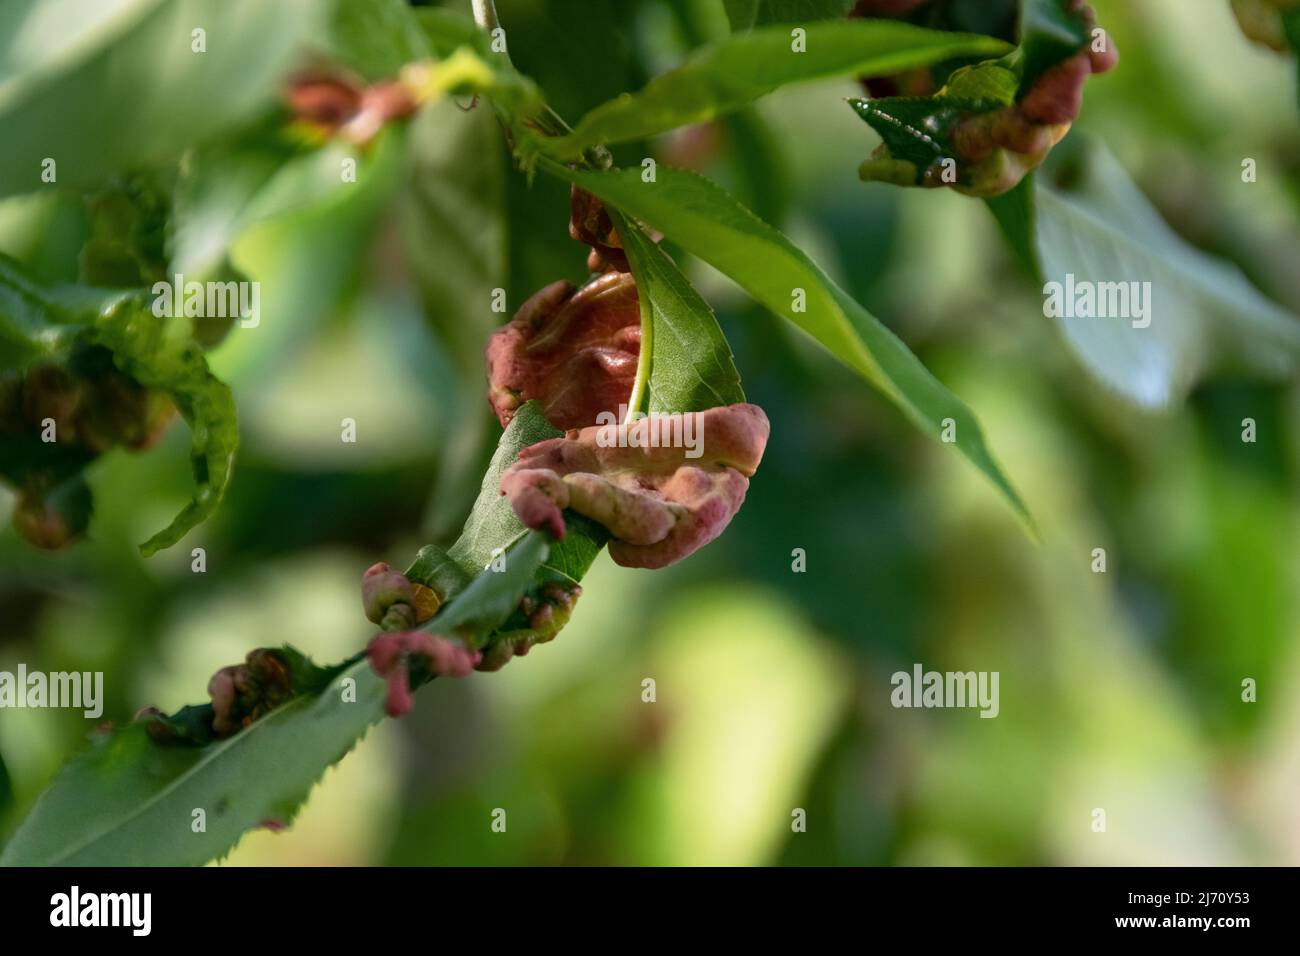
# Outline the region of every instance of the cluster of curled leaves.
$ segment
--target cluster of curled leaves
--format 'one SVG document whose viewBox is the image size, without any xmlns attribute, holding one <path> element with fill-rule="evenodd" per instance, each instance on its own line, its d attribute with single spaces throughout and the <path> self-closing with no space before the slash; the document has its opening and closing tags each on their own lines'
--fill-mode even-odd
<svg viewBox="0 0 1300 956">
<path fill-rule="evenodd" d="M 226 335 L 234 317 L 207 322 L 183 315 L 155 315 L 150 297 L 138 287 L 162 279 L 164 270 L 155 210 L 144 193 L 128 181 L 88 196 L 87 205 L 97 233 L 81 252 L 78 286 L 49 286 L 37 280 L 13 260 L 0 254 L 0 477 L 18 493 L 12 522 L 21 535 L 36 546 L 53 549 L 68 545 L 87 530 L 93 507 L 84 469 L 112 449 L 145 450 L 154 444 L 179 413 L 192 430 L 191 455 L 197 490 L 176 519 L 140 546 L 146 555 L 172 545 L 217 509 L 229 482 L 238 441 L 234 399 L 229 388 L 211 373 L 203 353 Z"/>
<path fill-rule="evenodd" d="M 570 128 L 549 110 L 541 93 L 469 20 L 450 13 L 385 3 L 385 11 L 430 52 L 385 79 L 365 78 L 319 60 L 287 81 L 275 122 L 281 148 L 298 155 L 339 142 L 378 152 L 385 133 L 445 96 L 495 110 L 523 174 L 556 176 L 571 186 L 570 234 L 591 275 L 580 287 L 560 280 L 537 291 L 485 344 L 485 394 L 503 432 L 468 519 L 455 542 L 424 547 L 403 572 L 379 562 L 363 574 L 361 604 L 379 632 L 349 660 L 322 668 L 291 647 L 260 648 L 211 677 L 208 702 L 168 714 L 146 707 L 129 726 L 96 737 L 89 751 L 69 765 L 4 851 L 4 862 L 201 862 L 224 853 L 251 827 L 287 824 L 320 774 L 383 716 L 407 713 L 415 690 L 434 679 L 495 670 L 559 634 L 574 612 L 584 574 L 603 548 L 619 566 L 655 569 L 683 560 L 721 535 L 739 512 L 769 440 L 769 419 L 746 398 L 728 344 L 709 307 L 658 241 L 663 237 L 727 275 L 758 302 L 794 324 L 890 399 L 922 431 L 936 438 L 956 424 L 955 450 L 986 475 L 1020 515 L 1025 509 L 986 445 L 978 421 L 889 330 L 780 233 L 711 182 L 690 172 L 662 168 L 651 186 L 637 169 L 614 169 L 606 147 L 722 116 L 784 85 L 839 76 L 860 78 L 872 97 L 850 104 L 884 139 L 863 176 L 908 185 L 946 185 L 989 199 L 1014 188 L 1063 135 L 1079 111 L 1084 80 L 1115 65 L 1114 49 L 1097 47 L 1091 10 L 1074 0 L 991 1 L 983 24 L 956 23 L 945 0 L 861 0 L 846 19 L 809 23 L 804 51 L 792 48 L 789 26 L 744 24 L 638 92 L 607 102 Z M 233 398 L 208 369 L 204 354 L 229 331 L 183 315 L 155 318 L 141 287 L 167 275 L 156 214 L 117 195 L 114 226 L 149 241 L 87 249 L 82 284 L 74 289 L 44 287 L 9 260 L 0 260 L 0 439 L 6 452 L 1 476 L 22 492 L 15 523 L 36 543 L 60 546 L 84 529 L 90 506 L 81 471 L 105 450 L 146 448 L 176 410 L 194 432 L 195 500 L 145 550 L 169 546 L 215 509 L 230 479 L 237 442 Z M 156 817 L 211 807 L 204 834 L 158 848 Z M 42 443 L 39 429 L 51 419 L 61 440 Z M 943 178 L 944 159 L 956 160 L 956 179 Z M 79 810 L 93 796 L 100 808 L 90 817 Z M 791 289 L 805 291 L 800 309 L 791 305 Z"/>
<path fill-rule="evenodd" d="M 572 186 L 570 236 L 590 246 L 587 262 L 592 276 L 579 288 L 564 280 L 548 285 L 525 302 L 510 322 L 492 335 L 486 348 L 487 398 L 503 429 L 509 429 L 521 414 L 534 414 L 565 433 L 523 446 L 499 475 L 498 489 L 522 527 L 557 543 L 565 541 L 574 517 L 601 537 L 615 563 L 628 567 L 661 568 L 683 559 L 721 534 L 739 509 L 768 442 L 769 420 L 758 406 L 741 402 L 694 411 L 642 415 L 634 411 L 643 346 L 641 297 L 617 227 L 601 200 Z M 464 676 L 476 669 L 493 671 L 538 643 L 552 639 L 567 620 L 582 589 L 571 574 L 544 581 L 520 598 L 515 623 L 480 646 L 455 634 L 412 629 L 437 618 L 437 612 L 463 578 L 414 580 L 380 562 L 368 570 L 363 580 L 363 601 L 368 617 L 386 630 L 371 642 L 367 653 L 375 671 L 388 681 L 387 712 L 397 717 L 409 710 L 412 666 L 422 676 Z M 505 553 L 478 573 L 497 574 L 510 559 Z M 425 564 L 435 549 L 425 549 Z M 437 567 L 449 567 L 449 555 Z"/>
<path fill-rule="evenodd" d="M 1081 111 L 1085 84 L 1091 75 L 1105 73 L 1118 63 L 1118 52 L 1084 0 L 1047 4 L 1027 3 L 1025 15 L 1042 17 L 1046 30 L 1000 59 L 962 65 L 942 79 L 933 67 L 863 80 L 870 98 L 852 101 L 853 108 L 881 136 L 883 143 L 859 169 L 863 180 L 932 187 L 949 186 L 971 196 L 993 198 L 1011 191 L 1044 162 L 1051 149 L 1062 140 Z M 861 0 L 853 11 L 860 16 L 943 20 L 950 14 L 949 5 L 933 0 Z M 1000 14 L 1005 29 L 1014 24 L 1015 5 L 991 0 L 992 15 Z"/>
</svg>

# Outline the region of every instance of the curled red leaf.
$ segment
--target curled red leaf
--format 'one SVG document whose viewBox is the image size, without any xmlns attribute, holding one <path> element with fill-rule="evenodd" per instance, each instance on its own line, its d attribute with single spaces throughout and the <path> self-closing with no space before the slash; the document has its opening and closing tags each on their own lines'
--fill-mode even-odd
<svg viewBox="0 0 1300 956">
<path fill-rule="evenodd" d="M 1109 35 L 1095 29 L 1095 12 L 1082 0 L 1070 0 L 1066 12 L 1080 18 L 1089 39 L 1075 53 L 1043 72 L 1010 105 L 944 117 L 967 94 L 955 92 L 960 77 L 968 76 L 969 70 L 1003 69 L 992 62 L 952 73 L 945 87 L 932 95 L 924 88 L 928 70 L 889 77 L 869 79 L 867 87 L 877 102 L 867 119 L 886 140 L 860 168 L 861 179 L 935 188 L 949 186 L 967 195 L 988 198 L 1008 193 L 1045 160 L 1052 148 L 1063 139 L 1081 112 L 1085 84 L 1090 76 L 1109 71 L 1118 64 L 1119 52 Z M 926 168 L 918 168 L 916 156 L 896 155 L 878 121 L 868 118 L 878 112 L 890 116 L 890 96 L 906 116 L 916 112 L 916 97 L 926 97 L 933 110 L 923 123 L 908 120 L 944 146 L 945 155 Z M 855 15 L 900 16 L 921 5 L 865 0 L 855 9 Z"/>
<path fill-rule="evenodd" d="M 486 352 L 490 404 L 504 427 L 522 404 L 532 398 L 540 401 L 546 416 L 557 428 L 570 429 L 593 424 L 602 411 L 615 411 L 628 400 L 636 374 L 641 338 L 640 309 L 636 285 L 630 273 L 617 271 L 604 272 L 579 289 L 564 281 L 550 284 L 526 301 L 510 323 L 491 335 Z"/>
<path fill-rule="evenodd" d="M 554 581 L 546 584 L 520 599 L 519 607 L 525 626 L 496 633 L 485 649 L 482 658 L 475 668 L 481 671 L 497 671 L 516 656 L 524 656 L 537 644 L 551 641 L 567 623 L 582 592 L 581 586 L 575 583 Z"/>
<path fill-rule="evenodd" d="M 208 691 L 213 709 L 212 730 L 217 737 L 222 738 L 230 736 L 248 726 L 291 698 L 294 692 L 289 667 L 280 652 L 271 649 L 259 648 L 249 652 L 243 664 L 227 666 L 220 669 L 210 679 Z"/>
<path fill-rule="evenodd" d="M 627 257 L 613 222 L 603 202 L 588 191 L 572 186 L 570 194 L 570 214 L 569 233 L 571 238 L 592 247 L 587 263 L 590 272 L 597 273 L 612 269 L 623 272 L 630 271 Z"/>
<path fill-rule="evenodd" d="M 362 580 L 362 601 L 367 618 L 387 630 L 408 630 L 432 618 L 441 604 L 441 596 L 431 588 L 409 579 L 382 561 L 371 566 L 364 574 Z"/>
<path fill-rule="evenodd" d="M 502 477 L 501 488 L 524 525 L 564 537 L 563 511 L 567 508 L 601 523 L 611 533 L 609 552 L 618 565 L 659 569 L 686 557 L 721 534 L 743 502 L 749 482 L 762 457 L 770 429 L 766 415 L 755 405 L 742 403 L 695 413 L 649 416 L 627 424 L 605 424 L 570 431 L 566 436 L 528 446 Z"/>
<path fill-rule="evenodd" d="M 388 682 L 386 709 L 389 716 L 400 717 L 411 710 L 410 660 L 417 657 L 428 672 L 435 675 L 461 677 L 470 674 L 483 657 L 480 651 L 472 651 L 454 640 L 421 630 L 377 634 L 368 645 L 367 653 L 372 669 Z"/>
</svg>

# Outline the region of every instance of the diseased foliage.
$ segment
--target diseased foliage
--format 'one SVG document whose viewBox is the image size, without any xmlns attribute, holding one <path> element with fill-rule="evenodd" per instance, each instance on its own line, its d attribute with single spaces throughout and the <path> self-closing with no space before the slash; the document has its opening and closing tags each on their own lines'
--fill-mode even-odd
<svg viewBox="0 0 1300 956">
<path fill-rule="evenodd" d="M 21 75 L 0 101 L 0 123 L 24 145 L 0 163 L 0 196 L 31 191 L 32 144 L 53 135 L 34 104 L 54 92 L 81 105 L 58 136 L 91 155 L 90 142 L 109 144 L 61 182 L 83 190 L 90 235 L 77 255 L 77 283 L 53 281 L 31 265 L 0 254 L 0 476 L 19 494 L 13 523 L 36 546 L 67 546 L 92 526 L 87 468 L 114 450 L 145 451 L 178 413 L 190 429 L 194 495 L 172 522 L 141 545 L 145 555 L 173 546 L 216 512 L 234 476 L 239 437 L 234 394 L 212 371 L 216 346 L 242 335 L 237 318 L 178 305 L 158 312 L 155 287 L 182 265 L 222 281 L 243 281 L 239 236 L 301 216 L 298 239 L 309 244 L 311 211 L 355 203 L 355 233 L 371 228 L 405 155 L 414 177 L 429 176 L 419 123 L 439 108 L 492 109 L 501 136 L 476 139 L 474 190 L 493 181 L 490 163 L 513 161 L 519 189 L 539 175 L 568 185 L 570 239 L 553 257 L 571 267 L 530 297 L 497 330 L 440 316 L 437 324 L 461 356 L 483 350 L 484 394 L 502 432 L 458 538 L 423 546 L 403 573 L 380 561 L 362 575 L 360 612 L 380 630 L 343 662 L 322 667 L 291 646 L 257 649 L 211 676 L 208 701 L 167 713 L 147 707 L 121 729 L 102 733 L 62 772 L 0 857 L 8 864 L 199 863 L 222 856 L 251 828 L 288 824 L 317 780 L 377 721 L 410 712 L 416 690 L 435 679 L 496 670 L 556 636 L 575 612 L 585 576 L 602 547 L 623 567 L 660 568 L 687 559 L 736 521 L 769 444 L 769 416 L 747 399 L 733 350 L 706 299 L 687 279 L 686 256 L 706 263 L 876 389 L 913 425 L 971 463 L 1023 520 L 1030 514 L 972 412 L 903 341 L 787 236 L 717 184 L 692 171 L 650 165 L 618 167 L 609 148 L 740 113 L 759 98 L 787 86 L 837 78 L 860 79 L 864 93 L 848 104 L 882 141 L 859 171 L 865 181 L 939 187 L 986 199 L 1013 252 L 1034 280 L 1127 258 L 1186 280 L 1198 338 L 1136 343 L 1122 330 L 1065 330 L 1096 376 L 1138 404 L 1159 405 L 1182 393 L 1201 368 L 1205 341 L 1234 309 L 1246 361 L 1293 367 L 1300 347 L 1293 317 L 1169 233 L 1105 154 L 1061 154 L 1090 79 L 1117 66 L 1117 51 L 1079 0 L 996 0 L 980 7 L 941 0 L 726 0 L 731 35 L 700 45 L 677 67 L 592 109 L 570 129 L 535 83 L 467 17 L 390 0 L 297 1 L 260 18 L 255 4 L 231 1 L 221 17 L 264 58 L 214 101 L 206 61 L 167 76 L 141 60 L 141 44 L 193 5 L 144 3 L 140 30 L 102 39 L 100 55 L 51 80 L 53 67 Z M 421 258 L 420 245 L 458 214 L 460 179 L 421 182 L 401 235 L 427 301 L 454 282 Z M 1286 0 L 1234 1 L 1246 33 L 1279 48 L 1300 42 L 1300 21 Z M 95 113 L 111 95 L 147 105 L 119 143 Z M 198 806 L 212 809 L 202 838 L 174 840 L 166 827 Z M 208 222 L 213 194 L 239 195 L 234 221 Z M 185 104 L 201 91 L 219 106 L 201 130 Z M 476 238 L 482 204 L 468 203 L 454 243 Z M 340 192 L 335 169 L 360 170 L 355 199 Z M 350 263 L 328 262 L 315 281 L 343 283 Z M 860 159 L 860 143 L 825 146 Z M 1153 353 L 1164 377 L 1148 374 Z"/>
</svg>

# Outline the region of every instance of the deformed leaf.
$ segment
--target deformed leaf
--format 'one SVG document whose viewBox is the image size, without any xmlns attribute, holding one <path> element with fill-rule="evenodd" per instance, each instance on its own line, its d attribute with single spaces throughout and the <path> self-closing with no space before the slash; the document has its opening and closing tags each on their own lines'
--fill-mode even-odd
<svg viewBox="0 0 1300 956">
<path fill-rule="evenodd" d="M 538 442 L 564 434 L 548 422 L 535 401 L 521 407 L 503 434 L 485 475 L 477 498 L 460 536 L 446 553 L 468 576 L 476 576 L 504 549 L 508 548 L 528 532 L 499 491 L 501 477 L 523 449 Z M 544 567 L 575 582 L 581 579 L 605 542 L 601 529 L 579 521 L 568 536 L 551 548 Z"/>
<path fill-rule="evenodd" d="M 39 362 L 55 360 L 66 353 L 80 330 L 78 320 L 70 311 L 48 297 L 43 288 L 25 272 L 17 262 L 0 253 L 0 370 L 22 371 Z"/>
<path fill-rule="evenodd" d="M 754 404 L 740 403 L 696 412 L 653 415 L 628 422 L 587 427 L 526 448 L 502 478 L 501 489 L 524 524 L 562 539 L 566 531 L 565 509 L 592 519 L 608 530 L 610 555 L 616 563 L 627 567 L 662 568 L 686 557 L 720 535 L 740 507 L 766 447 L 770 427 L 765 413 Z"/>
<path fill-rule="evenodd" d="M 859 170 L 863 180 L 932 187 L 949 186 L 965 194 L 987 198 L 999 196 L 1017 187 L 1065 135 L 1082 108 L 1083 88 L 1091 74 L 1108 72 L 1116 63 L 1119 55 L 1108 39 L 1098 45 L 1086 42 L 1094 23 L 1091 8 L 1068 0 L 1030 0 L 1025 4 L 1020 47 L 1006 58 L 966 66 L 952 73 L 936 94 L 920 96 L 892 96 L 850 101 L 851 106 L 880 136 L 883 142 Z"/>
<path fill-rule="evenodd" d="M 504 553 L 501 570 L 483 570 L 430 620 L 422 625 L 422 629 L 441 634 L 456 634 L 465 638 L 471 647 L 482 647 L 488 636 L 516 610 L 520 599 L 547 558 L 549 546 L 545 536 L 536 532 L 528 532 Z"/>
<path fill-rule="evenodd" d="M 192 431 L 191 460 L 197 489 L 192 499 L 170 525 L 141 546 L 146 555 L 171 545 L 216 510 L 230 480 L 238 439 L 234 399 L 228 387 L 212 374 L 187 318 L 155 316 L 139 292 L 110 292 L 81 286 L 47 288 L 30 279 L 17 263 L 0 256 L 0 352 L 20 372 L 40 361 L 58 360 L 74 348 L 96 347 L 107 351 L 116 370 L 126 377 L 121 401 L 140 399 L 130 410 L 129 432 L 115 425 L 75 464 L 78 470 L 106 445 L 144 443 L 131 436 L 148 432 L 153 421 L 148 395 L 152 392 L 167 396 L 180 412 Z M 110 416 L 114 409 L 97 408 L 88 411 Z M 50 454 L 65 455 L 67 448 L 55 448 Z"/>
<path fill-rule="evenodd" d="M 530 590 L 549 549 L 544 535 L 529 533 L 484 570 L 418 629 L 403 629 L 374 636 L 367 648 L 367 656 L 375 672 L 384 677 L 388 686 L 386 712 L 396 718 L 408 713 L 413 705 L 411 689 L 438 676 L 466 677 L 483 662 L 492 636 L 511 616 L 516 616 L 526 593 Z M 496 669 L 512 657 L 516 647 L 514 638 L 488 661 L 487 669 Z M 537 640 L 521 635 L 519 647 L 524 651 Z"/>
<path fill-rule="evenodd" d="M 230 481 L 239 440 L 234 398 L 230 388 L 212 374 L 197 342 L 176 335 L 173 323 L 161 322 L 136 299 L 122 301 L 104 311 L 96 320 L 90 337 L 113 353 L 116 365 L 142 385 L 167 393 L 191 429 L 191 466 L 197 488 L 192 498 L 168 526 L 140 546 L 145 557 L 173 545 L 217 510 Z"/>
<path fill-rule="evenodd" d="M 999 108 L 996 102 L 960 98 L 945 95 L 933 97 L 903 97 L 868 100 L 854 99 L 848 101 L 855 112 L 879 134 L 889 153 L 888 160 L 911 164 L 915 172 L 908 178 L 918 184 L 945 159 L 954 157 L 955 153 L 951 140 L 954 126 L 965 117 Z"/>
<path fill-rule="evenodd" d="M 431 544 L 421 548 L 404 575 L 408 580 L 422 585 L 433 590 L 442 603 L 453 597 L 468 585 L 473 577 L 443 548 Z"/>
<path fill-rule="evenodd" d="M 715 184 L 692 172 L 660 168 L 656 184 L 643 183 L 637 169 L 584 173 L 549 163 L 544 168 L 590 191 L 628 215 L 640 219 L 733 280 L 767 308 L 789 320 L 896 403 L 921 430 L 939 439 L 948 428 L 955 436 L 955 446 L 993 482 L 1022 516 L 1027 516 L 1024 505 L 988 449 L 978 421 L 968 408 L 931 375 L 901 340 L 838 286 L 783 234 L 761 220 Z"/>
<path fill-rule="evenodd" d="M 486 352 L 490 403 L 503 425 L 509 422 L 519 405 L 528 400 L 538 400 L 547 419 L 562 430 L 593 424 L 603 412 L 618 415 L 620 406 L 627 404 L 636 378 L 642 331 L 637 288 L 631 274 L 611 268 L 578 287 L 562 280 L 548 285 L 527 300 L 508 324 L 491 334 Z"/>
<path fill-rule="evenodd" d="M 227 738 L 206 742 L 203 732 L 214 711 L 208 706 L 188 707 L 161 722 L 173 744 L 158 743 L 149 734 L 153 718 L 92 738 L 88 749 L 65 766 L 0 855 L 0 865 L 132 866 L 201 864 L 229 852 L 246 831 L 265 824 L 288 825 L 326 768 L 343 758 L 368 729 L 384 716 L 386 685 L 364 657 L 321 669 L 289 647 L 275 652 L 287 662 L 296 696 Z M 548 548 L 543 536 L 530 532 L 507 553 L 504 571 L 484 571 L 424 627 L 442 633 L 455 633 L 474 647 L 482 647 L 493 629 L 506 621 L 535 577 Z M 197 810 L 203 811 L 203 828 L 195 827 Z"/>
</svg>

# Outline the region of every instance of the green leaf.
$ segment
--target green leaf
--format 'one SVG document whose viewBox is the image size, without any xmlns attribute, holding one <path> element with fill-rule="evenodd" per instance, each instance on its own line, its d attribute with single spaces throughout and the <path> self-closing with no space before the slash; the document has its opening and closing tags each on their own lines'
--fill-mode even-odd
<svg viewBox="0 0 1300 956">
<path fill-rule="evenodd" d="M 528 531 L 503 556 L 504 570 L 482 570 L 451 602 L 444 605 L 434 617 L 421 626 L 426 630 L 445 635 L 453 633 L 463 637 L 474 647 L 482 647 L 489 635 L 507 620 L 547 559 L 549 548 L 545 535 L 535 531 Z"/>
<path fill-rule="evenodd" d="M 482 407 L 483 342 L 495 327 L 497 317 L 487 306 L 492 290 L 503 285 L 506 277 L 506 238 L 504 224 L 506 162 L 502 158 L 502 137 L 489 110 L 464 111 L 449 99 L 426 108 L 408 130 L 409 180 L 399 199 L 403 238 L 428 319 L 468 374 L 471 361 L 478 410 Z"/>
<path fill-rule="evenodd" d="M 58 185 L 84 186 L 117 172 L 168 161 L 194 143 L 211 140 L 275 103 L 281 81 L 298 59 L 305 40 L 318 32 L 326 6 L 314 0 L 245 0 L 105 3 L 101 0 L 12 0 L 4 5 L 0 47 L 0 126 L 5 132 L 5 148 L 0 151 L 0 196 L 40 189 L 44 159 L 56 160 Z M 191 32 L 200 25 L 206 32 L 206 53 L 191 52 Z M 41 53 L 46 45 L 54 47 L 54 56 Z"/>
<path fill-rule="evenodd" d="M 232 737 L 201 747 L 156 745 L 149 737 L 140 722 L 109 735 L 95 735 L 87 751 L 72 760 L 59 774 L 0 855 L 0 866 L 95 866 L 198 865 L 229 852 L 245 832 L 268 821 L 290 822 L 325 769 L 342 758 L 370 726 L 384 717 L 385 685 L 362 659 L 342 670 L 323 693 L 296 698 Z M 355 680 L 356 701 L 345 702 L 341 690 L 344 679 Z M 207 819 L 204 833 L 193 830 L 194 809 L 202 809 Z"/>
<path fill-rule="evenodd" d="M 29 276 L 16 261 L 0 254 L 0 370 L 24 370 L 34 364 L 54 360 L 67 352 L 80 330 L 73 315 L 57 303 L 50 300 L 42 287 Z"/>
<path fill-rule="evenodd" d="M 530 400 L 521 407 L 503 434 L 482 482 L 479 494 L 458 540 L 446 552 L 468 576 L 477 576 L 502 549 L 507 549 L 528 531 L 516 516 L 510 503 L 500 492 L 500 481 L 504 472 L 516 459 L 523 448 L 541 441 L 562 436 L 563 432 L 553 427 L 541 412 L 539 403 Z M 565 538 L 552 547 L 545 565 L 547 569 L 575 582 L 581 579 L 606 540 L 603 529 L 580 516 L 569 514 L 565 516 L 567 530 Z"/>
<path fill-rule="evenodd" d="M 504 125 L 520 129 L 538 120 L 549 130 L 552 122 L 536 85 L 514 68 L 507 53 L 491 49 L 491 38 L 471 20 L 453 11 L 440 9 L 422 9 L 415 12 L 415 20 L 432 52 L 448 67 L 450 76 L 459 76 L 463 82 L 443 81 L 451 89 L 459 89 L 464 93 L 484 94 L 490 98 Z"/>
<path fill-rule="evenodd" d="M 37 361 L 53 359 L 74 344 L 101 345 L 112 354 L 114 365 L 141 385 L 167 393 L 192 431 L 191 461 L 197 487 L 194 497 L 169 526 L 140 546 L 146 556 L 173 544 L 216 510 L 229 482 L 238 441 L 235 404 L 229 388 L 211 373 L 199 344 L 194 341 L 189 320 L 182 317 L 158 318 L 138 292 L 109 292 L 85 287 L 47 288 L 31 280 L 16 262 L 0 255 L 0 356 L 14 363 L 8 367 L 25 367 Z"/>
<path fill-rule="evenodd" d="M 838 77 L 897 72 L 958 56 L 997 56 L 1007 52 L 1007 44 L 992 38 L 931 31 L 900 22 L 872 20 L 810 23 L 806 28 L 806 52 L 794 52 L 790 28 L 772 26 L 737 35 L 696 51 L 683 65 L 652 80 L 641 92 L 611 100 L 586 114 L 571 134 L 538 142 L 537 147 L 552 157 L 570 160 L 594 145 L 644 138 L 685 125 L 701 123 L 744 106 L 784 85 Z"/>
<path fill-rule="evenodd" d="M 397 126 L 386 129 L 360 154 L 340 142 L 281 163 L 244 143 L 229 151 L 204 151 L 191 195 L 199 201 L 176 210 L 177 235 L 189 225 L 186 245 L 176 247 L 175 254 L 210 269 L 227 259 L 231 271 L 259 283 L 261 323 L 255 330 L 236 327 L 210 359 L 217 373 L 256 389 L 274 380 L 280 363 L 305 344 L 356 283 L 378 223 L 402 183 L 407 127 Z M 338 164 L 347 156 L 357 159 L 357 182 L 341 183 Z"/>
<path fill-rule="evenodd" d="M 278 145 L 251 141 L 196 150 L 188 156 L 174 191 L 170 271 L 200 281 L 221 274 L 232 245 L 247 231 L 262 224 L 334 202 L 346 202 L 358 184 L 342 182 L 339 173 L 345 160 L 356 161 L 359 177 L 370 171 L 376 151 L 387 148 L 387 142 L 376 146 L 368 157 L 344 141 L 334 141 L 309 152 L 297 152 Z"/>
<path fill-rule="evenodd" d="M 996 108 L 992 103 L 941 96 L 919 98 L 882 98 L 870 100 L 850 99 L 849 104 L 859 116 L 878 133 L 888 148 L 891 160 L 909 162 L 915 167 L 918 184 L 926 170 L 953 154 L 950 143 L 950 135 L 953 127 L 962 117 Z"/>
<path fill-rule="evenodd" d="M 212 375 L 200 347 L 185 331 L 177 332 L 178 321 L 161 321 L 137 299 L 124 299 L 104 310 L 95 321 L 89 339 L 111 350 L 116 365 L 140 384 L 167 393 L 191 430 L 191 466 L 197 488 L 192 498 L 169 525 L 139 546 L 145 557 L 175 544 L 190 530 L 208 518 L 218 508 L 232 476 L 234 460 L 239 441 L 235 402 L 229 387 Z"/>
<path fill-rule="evenodd" d="M 842 290 L 783 234 L 762 221 L 707 179 L 690 172 L 660 168 L 655 184 L 642 182 L 639 169 L 582 173 L 548 162 L 547 169 L 593 193 L 611 205 L 657 229 L 692 254 L 720 270 L 776 314 L 784 316 L 894 401 L 921 430 L 940 438 L 948 418 L 955 424 L 956 447 L 993 481 L 1020 514 L 1027 517 L 1024 505 L 987 448 L 978 421 L 966 406 L 933 377 L 900 339 Z M 803 291 L 803 310 L 796 310 L 798 292 Z"/>
<path fill-rule="evenodd" d="M 41 3 L 19 1 L 0 5 L 0 100 L 6 102 L 28 90 L 35 84 L 70 68 L 123 36 L 154 12 L 164 0 L 51 0 Z"/>
<path fill-rule="evenodd" d="M 733 33 L 744 32 L 751 29 L 756 23 L 761 0 L 723 0 L 724 9 Z"/>
<path fill-rule="evenodd" d="M 385 688 L 364 657 L 330 668 L 319 668 L 290 647 L 285 649 L 298 696 L 231 737 L 201 746 L 159 745 L 149 738 L 141 722 L 113 734 L 94 736 L 88 751 L 73 759 L 59 774 L 0 856 L 0 865 L 132 866 L 201 864 L 229 852 L 245 832 L 267 822 L 290 823 L 325 769 L 342 759 L 371 726 L 383 718 Z M 483 646 L 492 632 L 512 614 L 546 558 L 549 547 L 543 534 L 529 532 L 507 552 L 504 571 L 484 571 L 423 627 L 444 634 L 455 633 L 477 648 Z M 197 807 L 206 813 L 206 832 L 192 832 L 193 812 Z M 347 680 L 355 681 L 355 700 L 342 692 Z M 175 719 L 188 719 L 201 708 L 185 708 Z"/>
<path fill-rule="evenodd" d="M 999 196 L 986 199 L 988 207 L 995 217 L 1016 259 L 1034 282 L 1041 282 L 1042 271 L 1037 252 L 1034 196 L 1036 176 L 1031 172 L 1013 189 Z"/>
<path fill-rule="evenodd" d="M 1182 398 L 1201 374 L 1213 366 L 1236 362 L 1276 375 L 1291 373 L 1300 365 L 1300 320 L 1264 296 L 1235 267 L 1191 247 L 1166 224 L 1111 153 L 1095 144 L 1086 155 L 1071 189 L 1053 188 L 1040 176 L 1037 192 L 1037 246 L 1045 281 L 1066 285 L 1072 275 L 1074 283 L 1150 283 L 1149 326 L 1136 328 L 1131 318 L 1058 317 L 1063 333 L 1088 370 L 1119 393 L 1141 406 L 1158 408 Z"/>
<path fill-rule="evenodd" d="M 671 413 L 698 411 L 746 400 L 730 348 L 709 306 L 697 293 L 666 252 L 644 234 L 639 227 L 618 216 L 617 227 L 633 273 L 641 303 L 642 317 L 641 355 L 648 374 L 639 374 L 629 404 L 636 411 Z"/>
<path fill-rule="evenodd" d="M 405 0 L 337 0 L 329 30 L 332 55 L 336 60 L 360 73 L 365 79 L 372 82 L 393 77 L 404 65 L 430 57 L 430 49 L 427 39 L 414 10 Z"/>
<path fill-rule="evenodd" d="M 1021 10 L 1020 46 L 1007 56 L 964 67 L 953 72 L 935 95 L 920 97 L 889 97 L 849 101 L 852 107 L 881 137 L 888 153 L 863 165 L 862 178 L 904 185 L 921 185 L 934 175 L 938 163 L 949 158 L 957 163 L 958 185 L 978 195 L 1005 186 L 1001 181 L 999 164 L 958 162 L 958 152 L 953 143 L 953 132 L 958 123 L 967 118 L 1005 109 L 1026 93 L 1044 72 L 1077 52 L 1087 44 L 1089 15 L 1081 8 L 1069 14 L 1066 9 L 1070 0 L 1025 0 Z M 997 215 L 1018 216 L 1013 198 Z"/>
<path fill-rule="evenodd" d="M 0 856 L 0 865 L 197 865 L 227 853 L 246 831 L 268 821 L 290 823 L 323 771 L 346 755 L 372 724 L 383 718 L 384 685 L 363 658 L 330 668 L 318 667 L 292 648 L 285 648 L 297 696 L 234 736 L 199 747 L 156 744 L 138 722 L 114 734 L 94 737 L 89 750 L 66 765 Z M 544 535 L 529 531 L 506 553 L 504 571 L 483 571 L 423 627 L 442 634 L 455 633 L 477 648 L 512 614 L 546 558 L 549 549 Z M 194 808 L 206 811 L 206 832 L 191 831 Z M 355 681 L 355 701 L 342 693 L 345 680 Z M 175 717 L 182 722 L 205 708 L 186 708 Z"/>
<path fill-rule="evenodd" d="M 812 21 L 843 18 L 852 6 L 852 0 L 724 0 L 724 8 L 733 32 L 744 32 L 754 27 L 774 23 L 806 24 Z"/>
</svg>

